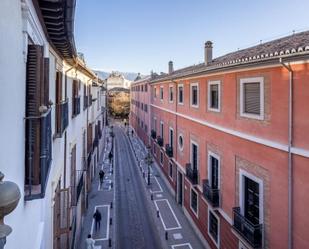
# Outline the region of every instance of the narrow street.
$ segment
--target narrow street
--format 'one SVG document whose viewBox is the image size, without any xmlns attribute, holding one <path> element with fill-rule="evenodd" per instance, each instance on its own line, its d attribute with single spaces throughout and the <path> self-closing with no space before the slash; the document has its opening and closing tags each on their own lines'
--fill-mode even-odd
<svg viewBox="0 0 309 249">
<path fill-rule="evenodd" d="M 162 248 L 159 244 L 159 237 L 155 228 L 155 224 L 152 222 L 153 218 L 150 213 L 146 198 L 145 191 L 143 187 L 143 183 L 141 178 L 138 174 L 137 165 L 135 164 L 135 160 L 127 138 L 123 130 L 116 126 L 114 127 L 115 137 L 115 157 L 116 201 L 116 248 L 122 249 L 123 248 L 129 249 L 150 248 L 148 249 Z"/>
</svg>

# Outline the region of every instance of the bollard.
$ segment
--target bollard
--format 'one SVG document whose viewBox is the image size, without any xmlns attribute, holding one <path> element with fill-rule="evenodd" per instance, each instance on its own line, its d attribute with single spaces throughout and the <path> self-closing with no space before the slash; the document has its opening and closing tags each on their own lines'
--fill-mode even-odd
<svg viewBox="0 0 309 249">
<path fill-rule="evenodd" d="M 112 246 L 112 242 L 111 238 L 109 238 L 109 241 L 108 244 L 110 248 Z"/>
<path fill-rule="evenodd" d="M 113 206 L 113 202 L 110 203 L 110 207 L 112 210 Z"/>
<path fill-rule="evenodd" d="M 112 224 L 112 218 L 110 218 L 109 223 L 111 226 Z"/>
<path fill-rule="evenodd" d="M 159 219 L 160 215 L 159 210 L 157 210 L 157 216 Z"/>
<path fill-rule="evenodd" d="M 151 194 L 151 200 L 153 200 L 153 194 Z"/>
<path fill-rule="evenodd" d="M 165 234 L 165 239 L 168 240 L 168 231 L 166 231 Z"/>
</svg>

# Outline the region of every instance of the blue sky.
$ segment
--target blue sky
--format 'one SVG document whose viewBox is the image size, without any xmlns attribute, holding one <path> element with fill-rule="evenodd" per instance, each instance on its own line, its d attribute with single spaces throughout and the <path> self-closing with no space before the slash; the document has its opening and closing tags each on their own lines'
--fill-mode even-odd
<svg viewBox="0 0 309 249">
<path fill-rule="evenodd" d="M 78 51 L 83 52 L 88 66 L 95 69 L 114 70 L 147 74 L 152 70 L 159 72 L 166 72 L 168 67 L 168 61 L 172 60 L 176 69 L 203 61 L 203 49 L 205 40 L 211 40 L 214 44 L 214 57 L 243 48 L 257 44 L 260 40 L 264 41 L 291 34 L 293 30 L 309 30 L 309 0 L 201 0 L 77 0 L 75 23 L 75 40 Z"/>
</svg>

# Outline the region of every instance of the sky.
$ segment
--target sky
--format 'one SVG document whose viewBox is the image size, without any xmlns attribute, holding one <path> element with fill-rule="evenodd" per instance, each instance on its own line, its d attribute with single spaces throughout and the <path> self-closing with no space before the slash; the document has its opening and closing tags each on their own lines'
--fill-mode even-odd
<svg viewBox="0 0 309 249">
<path fill-rule="evenodd" d="M 78 51 L 84 54 L 87 65 L 93 69 L 98 69 L 107 71 L 116 70 L 124 72 L 139 72 L 146 75 L 152 70 L 156 72 L 168 72 L 168 61 L 172 60 L 176 69 L 202 62 L 204 58 L 204 42 L 210 39 L 213 43 L 213 51 L 214 57 L 258 44 L 260 40 L 267 41 L 291 34 L 293 30 L 298 31 L 309 30 L 309 0 L 164 0 L 77 0 L 75 18 L 75 42 Z"/>
</svg>

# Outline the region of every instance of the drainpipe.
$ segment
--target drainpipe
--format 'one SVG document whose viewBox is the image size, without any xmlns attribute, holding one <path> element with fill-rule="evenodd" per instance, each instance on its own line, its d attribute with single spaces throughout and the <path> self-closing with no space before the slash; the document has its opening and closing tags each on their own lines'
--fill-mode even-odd
<svg viewBox="0 0 309 249">
<path fill-rule="evenodd" d="M 293 144 L 293 72 L 291 66 L 286 64 L 282 61 L 281 57 L 279 61 L 281 65 L 289 71 L 289 83 L 288 116 L 288 249 L 292 249 L 293 247 L 293 238 L 292 234 L 293 222 L 293 202 L 292 204 L 293 198 L 293 166 L 291 148 Z"/>
<path fill-rule="evenodd" d="M 175 148 L 175 159 L 177 163 L 178 155 L 178 127 L 177 123 L 178 117 L 177 113 L 178 99 L 178 87 L 177 82 L 172 79 L 171 81 L 175 84 L 175 113 L 176 111 L 175 120 L 175 133 L 176 137 Z M 177 188 L 178 190 L 178 184 L 179 184 L 177 180 L 178 180 L 178 170 L 176 170 L 176 190 L 175 199 L 176 203 L 178 203 L 177 199 L 178 197 L 178 193 Z M 178 166 L 176 163 L 176 168 L 178 168 Z"/>
</svg>

